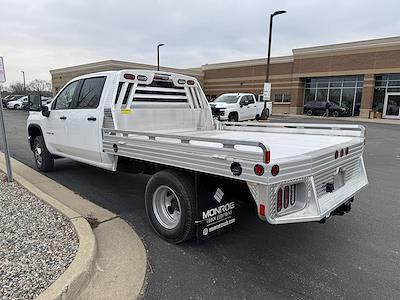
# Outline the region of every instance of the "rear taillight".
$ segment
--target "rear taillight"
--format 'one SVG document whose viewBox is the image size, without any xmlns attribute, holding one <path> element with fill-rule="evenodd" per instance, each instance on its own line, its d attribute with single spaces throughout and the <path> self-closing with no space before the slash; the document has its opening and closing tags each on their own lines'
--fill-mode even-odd
<svg viewBox="0 0 400 300">
<path fill-rule="evenodd" d="M 285 186 L 284 189 L 284 208 L 286 209 L 289 205 L 289 186 Z"/>
<path fill-rule="evenodd" d="M 264 173 L 264 167 L 262 165 L 256 164 L 258 165 L 255 165 L 254 169 L 254 173 L 259 176 L 262 176 Z"/>
<path fill-rule="evenodd" d="M 278 191 L 277 196 L 277 211 L 280 212 L 282 208 L 282 190 L 281 187 Z"/>
<path fill-rule="evenodd" d="M 260 203 L 259 210 L 260 215 L 265 217 L 265 205 L 261 204 Z"/>
<path fill-rule="evenodd" d="M 187 83 L 189 85 L 194 85 L 195 81 L 194 83 L 194 80 L 187 80 L 186 84 Z"/>
<path fill-rule="evenodd" d="M 281 212 L 283 208 L 283 210 L 289 209 L 295 205 L 296 203 L 296 184 L 290 184 L 292 185 L 287 185 L 282 187 L 278 189 L 277 193 L 276 202 L 276 208 L 277 212 Z"/>
<path fill-rule="evenodd" d="M 280 169 L 278 165 L 274 165 L 273 167 L 272 165 L 271 172 L 272 176 L 277 176 L 279 173 Z"/>
</svg>

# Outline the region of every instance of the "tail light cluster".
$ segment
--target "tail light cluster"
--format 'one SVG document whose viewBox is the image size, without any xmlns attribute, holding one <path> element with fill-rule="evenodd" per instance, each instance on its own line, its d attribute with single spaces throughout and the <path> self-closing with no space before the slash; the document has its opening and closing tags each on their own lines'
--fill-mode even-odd
<svg viewBox="0 0 400 300">
<path fill-rule="evenodd" d="M 337 159 L 349 154 L 349 147 L 348 147 L 338 150 L 335 151 L 335 159 Z"/>
<path fill-rule="evenodd" d="M 290 184 L 292 185 L 287 185 L 279 188 L 277 192 L 276 202 L 276 206 L 277 212 L 279 212 L 283 210 L 281 209 L 285 210 L 295 205 L 296 201 L 296 184 Z"/>
</svg>

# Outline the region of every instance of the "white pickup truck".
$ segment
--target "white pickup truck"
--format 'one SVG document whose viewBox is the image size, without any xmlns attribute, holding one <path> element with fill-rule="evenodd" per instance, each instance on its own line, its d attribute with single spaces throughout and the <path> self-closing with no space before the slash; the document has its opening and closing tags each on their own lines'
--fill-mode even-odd
<svg viewBox="0 0 400 300">
<path fill-rule="evenodd" d="M 54 166 L 54 160 L 63 157 L 109 170 L 148 174 L 153 175 L 146 185 L 145 206 L 150 222 L 157 233 L 170 243 L 180 243 L 195 236 L 200 240 L 207 238 L 230 227 L 238 222 L 237 210 L 239 201 L 252 200 L 259 218 L 272 224 L 318 221 L 323 222 L 332 215 L 341 215 L 350 210 L 354 195 L 368 184 L 362 155 L 364 150 L 364 127 L 355 125 L 301 124 L 268 124 L 228 122 L 223 123 L 213 119 L 210 107 L 198 82 L 195 78 L 178 74 L 143 70 L 123 70 L 95 73 L 75 78 L 66 84 L 48 105 L 42 106 L 39 97 L 29 96 L 30 112 L 27 122 L 28 137 L 37 167 L 40 171 L 50 171 Z"/>
<path fill-rule="evenodd" d="M 227 93 L 219 96 L 212 102 L 210 104 L 213 116 L 217 118 L 222 121 L 227 121 L 234 122 L 248 120 L 257 120 L 261 117 L 264 106 L 264 101 L 256 101 L 259 100 L 255 98 L 254 94 L 248 93 Z M 272 101 L 266 101 L 266 113 L 267 119 L 272 113 Z"/>
</svg>

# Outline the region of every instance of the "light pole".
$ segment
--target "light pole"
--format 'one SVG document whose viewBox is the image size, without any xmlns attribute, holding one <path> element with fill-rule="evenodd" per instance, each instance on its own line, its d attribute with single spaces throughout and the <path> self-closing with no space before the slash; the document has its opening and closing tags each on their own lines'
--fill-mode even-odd
<svg viewBox="0 0 400 300">
<path fill-rule="evenodd" d="M 23 71 L 21 71 L 23 75 L 23 80 L 24 92 L 26 95 L 26 85 L 25 76 L 25 72 Z"/>
<path fill-rule="evenodd" d="M 272 30 L 273 18 L 274 16 L 286 13 L 286 11 L 282 10 L 278 11 L 276 11 L 270 15 L 269 34 L 268 48 L 267 59 L 266 77 L 266 81 L 268 84 L 269 80 L 269 77 L 270 61 L 271 46 L 272 36 Z M 262 119 L 266 119 L 267 118 L 266 99 L 262 99 L 264 100 L 264 108 L 262 114 Z"/>
<path fill-rule="evenodd" d="M 158 72 L 160 70 L 159 57 L 159 49 L 160 47 L 166 45 L 162 43 L 161 43 L 157 45 L 157 68 Z"/>
</svg>

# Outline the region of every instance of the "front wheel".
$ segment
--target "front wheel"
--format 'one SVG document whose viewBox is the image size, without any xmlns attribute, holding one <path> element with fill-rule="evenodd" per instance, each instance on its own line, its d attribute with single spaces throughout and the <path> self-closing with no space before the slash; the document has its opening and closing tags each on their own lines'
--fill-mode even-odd
<svg viewBox="0 0 400 300">
<path fill-rule="evenodd" d="M 311 110 L 307 110 L 306 114 L 309 116 L 312 116 L 313 115 L 313 111 Z"/>
<path fill-rule="evenodd" d="M 229 122 L 238 122 L 238 117 L 237 113 L 230 113 L 228 119 Z"/>
<path fill-rule="evenodd" d="M 338 117 L 339 116 L 339 112 L 337 111 L 333 111 L 332 114 L 333 117 Z"/>
<path fill-rule="evenodd" d="M 43 138 L 42 136 L 37 136 L 34 140 L 33 146 L 32 150 L 33 150 L 35 162 L 38 169 L 43 172 L 51 171 L 54 167 L 54 159 L 49 151 L 48 151 Z"/>
<path fill-rule="evenodd" d="M 195 232 L 195 191 L 193 181 L 189 176 L 181 172 L 170 170 L 165 170 L 157 173 L 150 179 L 146 187 L 145 198 L 146 213 L 153 228 L 162 238 L 171 243 L 177 244 L 183 242 L 192 238 Z"/>
<path fill-rule="evenodd" d="M 17 104 L 15 104 L 13 108 L 14 110 L 18 110 L 19 109 L 19 105 Z"/>
</svg>

